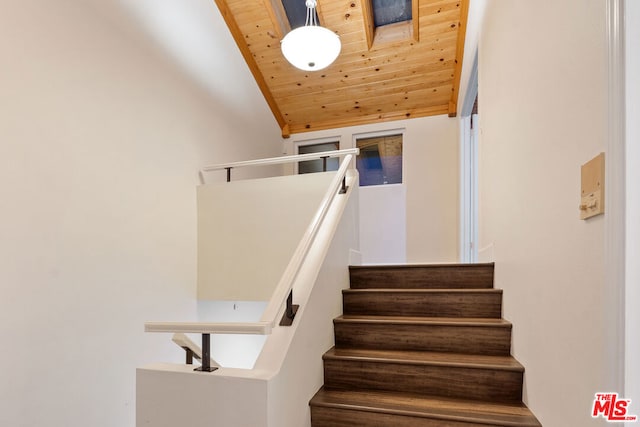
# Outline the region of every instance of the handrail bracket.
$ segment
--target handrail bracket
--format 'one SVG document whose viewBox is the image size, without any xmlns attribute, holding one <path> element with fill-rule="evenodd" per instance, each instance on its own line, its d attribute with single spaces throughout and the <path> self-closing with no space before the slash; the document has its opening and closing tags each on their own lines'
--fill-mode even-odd
<svg viewBox="0 0 640 427">
<path fill-rule="evenodd" d="M 286 308 L 284 313 L 279 324 L 281 326 L 291 326 L 297 312 L 299 308 L 299 305 L 293 304 L 292 300 L 293 290 L 291 290 L 287 298 L 286 303 Z"/>
<path fill-rule="evenodd" d="M 185 350 L 186 356 L 186 364 L 190 365 L 194 363 L 193 362 L 194 356 L 197 360 L 198 359 L 197 355 L 194 354 L 193 349 L 192 351 L 189 347 L 183 346 L 180 347 L 184 350 Z"/>
<path fill-rule="evenodd" d="M 349 187 L 346 184 L 346 177 L 347 176 L 343 177 L 341 187 L 339 191 L 339 194 L 345 194 L 347 191 Z"/>
</svg>

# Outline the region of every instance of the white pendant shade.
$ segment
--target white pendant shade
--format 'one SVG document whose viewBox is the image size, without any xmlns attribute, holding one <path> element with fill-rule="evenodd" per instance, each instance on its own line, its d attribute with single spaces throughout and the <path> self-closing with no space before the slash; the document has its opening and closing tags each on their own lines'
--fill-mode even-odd
<svg viewBox="0 0 640 427">
<path fill-rule="evenodd" d="M 341 43 L 339 37 L 333 32 L 325 28 L 318 25 L 317 21 L 316 10 L 317 0 L 306 0 L 305 3 L 307 9 L 305 26 L 297 28 L 289 32 L 283 39 L 281 43 L 281 49 L 286 59 L 294 66 L 302 70 L 309 71 L 321 70 L 333 63 L 339 54 L 341 49 Z"/>
<path fill-rule="evenodd" d="M 341 48 L 341 43 L 339 37 L 333 32 L 321 26 L 304 26 L 293 30 L 286 35 L 282 41 L 281 46 L 283 54 L 288 61 L 297 68 L 308 71 L 320 70 L 330 65 L 339 55 Z"/>
</svg>

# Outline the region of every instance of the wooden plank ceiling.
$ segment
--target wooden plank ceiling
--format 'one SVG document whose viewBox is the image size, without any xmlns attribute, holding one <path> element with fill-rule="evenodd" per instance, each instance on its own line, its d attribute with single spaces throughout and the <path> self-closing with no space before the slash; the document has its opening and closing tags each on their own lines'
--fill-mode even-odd
<svg viewBox="0 0 640 427">
<path fill-rule="evenodd" d="M 321 25 L 337 33 L 342 41 L 342 50 L 337 60 L 324 70 L 309 72 L 298 70 L 287 62 L 280 51 L 280 42 L 290 28 L 280 0 L 215 0 L 239 48 L 286 138 L 293 133 L 443 114 L 455 116 L 469 0 L 412 0 L 412 21 L 374 28 L 371 0 L 318 0 L 317 10 Z"/>
</svg>

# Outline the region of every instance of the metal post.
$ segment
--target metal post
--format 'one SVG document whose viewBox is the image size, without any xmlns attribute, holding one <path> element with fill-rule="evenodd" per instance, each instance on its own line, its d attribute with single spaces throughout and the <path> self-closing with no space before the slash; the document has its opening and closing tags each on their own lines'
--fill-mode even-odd
<svg viewBox="0 0 640 427">
<path fill-rule="evenodd" d="M 210 334 L 206 334 L 202 333 L 202 351 L 201 366 L 193 370 L 195 371 L 212 372 L 218 369 L 217 367 L 212 367 L 210 364 Z"/>
<path fill-rule="evenodd" d="M 346 186 L 346 176 L 342 178 L 342 183 L 341 190 L 340 188 L 339 194 L 345 194 L 347 192 L 348 186 Z"/>
<path fill-rule="evenodd" d="M 226 169 L 227 173 L 227 182 L 230 182 L 231 180 L 231 169 L 233 168 L 229 167 L 224 168 Z"/>
<path fill-rule="evenodd" d="M 292 319 L 293 318 L 295 314 L 293 310 L 292 303 L 292 290 L 287 297 L 286 308 L 286 313 L 287 317 Z"/>
<path fill-rule="evenodd" d="M 326 172 L 327 170 L 327 158 L 328 160 L 329 156 L 322 156 L 323 168 L 323 172 Z"/>
<path fill-rule="evenodd" d="M 194 354 L 192 350 L 190 348 L 186 347 L 181 347 L 185 350 L 186 354 L 186 364 L 190 365 L 193 364 L 193 358 Z"/>
</svg>

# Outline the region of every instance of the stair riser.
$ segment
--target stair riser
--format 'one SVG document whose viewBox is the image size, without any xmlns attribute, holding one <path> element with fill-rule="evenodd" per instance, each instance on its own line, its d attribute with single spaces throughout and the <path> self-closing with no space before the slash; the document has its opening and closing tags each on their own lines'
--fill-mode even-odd
<svg viewBox="0 0 640 427">
<path fill-rule="evenodd" d="M 481 326 L 415 325 L 389 324 L 372 324 L 344 321 L 334 321 L 335 341 L 337 348 L 355 348 L 397 350 L 409 350 L 488 355 L 510 355 L 511 328 L 505 327 Z"/>
<path fill-rule="evenodd" d="M 350 281 L 352 289 L 377 288 L 430 289 L 493 288 L 494 269 L 492 264 L 487 265 L 464 265 L 454 269 L 450 266 L 388 267 L 370 267 L 364 268 L 354 267 L 350 268 Z"/>
<path fill-rule="evenodd" d="M 494 292 L 437 292 L 433 293 L 409 292 L 387 292 L 383 291 L 365 292 L 354 292 L 344 291 L 343 296 L 343 313 L 349 315 L 413 316 L 436 317 L 464 317 L 487 318 L 500 318 L 502 311 L 502 293 L 498 291 Z"/>
<path fill-rule="evenodd" d="M 311 411 L 312 427 L 422 427 L 488 427 L 488 424 L 481 424 L 461 422 L 434 418 L 427 418 L 372 412 L 353 410 L 345 410 L 336 408 L 324 407 L 316 407 L 312 406 Z"/>
<path fill-rule="evenodd" d="M 368 362 L 349 360 L 331 359 L 324 362 L 325 387 L 333 389 L 391 391 L 417 393 L 447 397 L 499 402 L 520 402 L 522 397 L 522 387 L 523 373 L 518 371 L 442 366 L 436 366 L 382 362 Z"/>
</svg>

